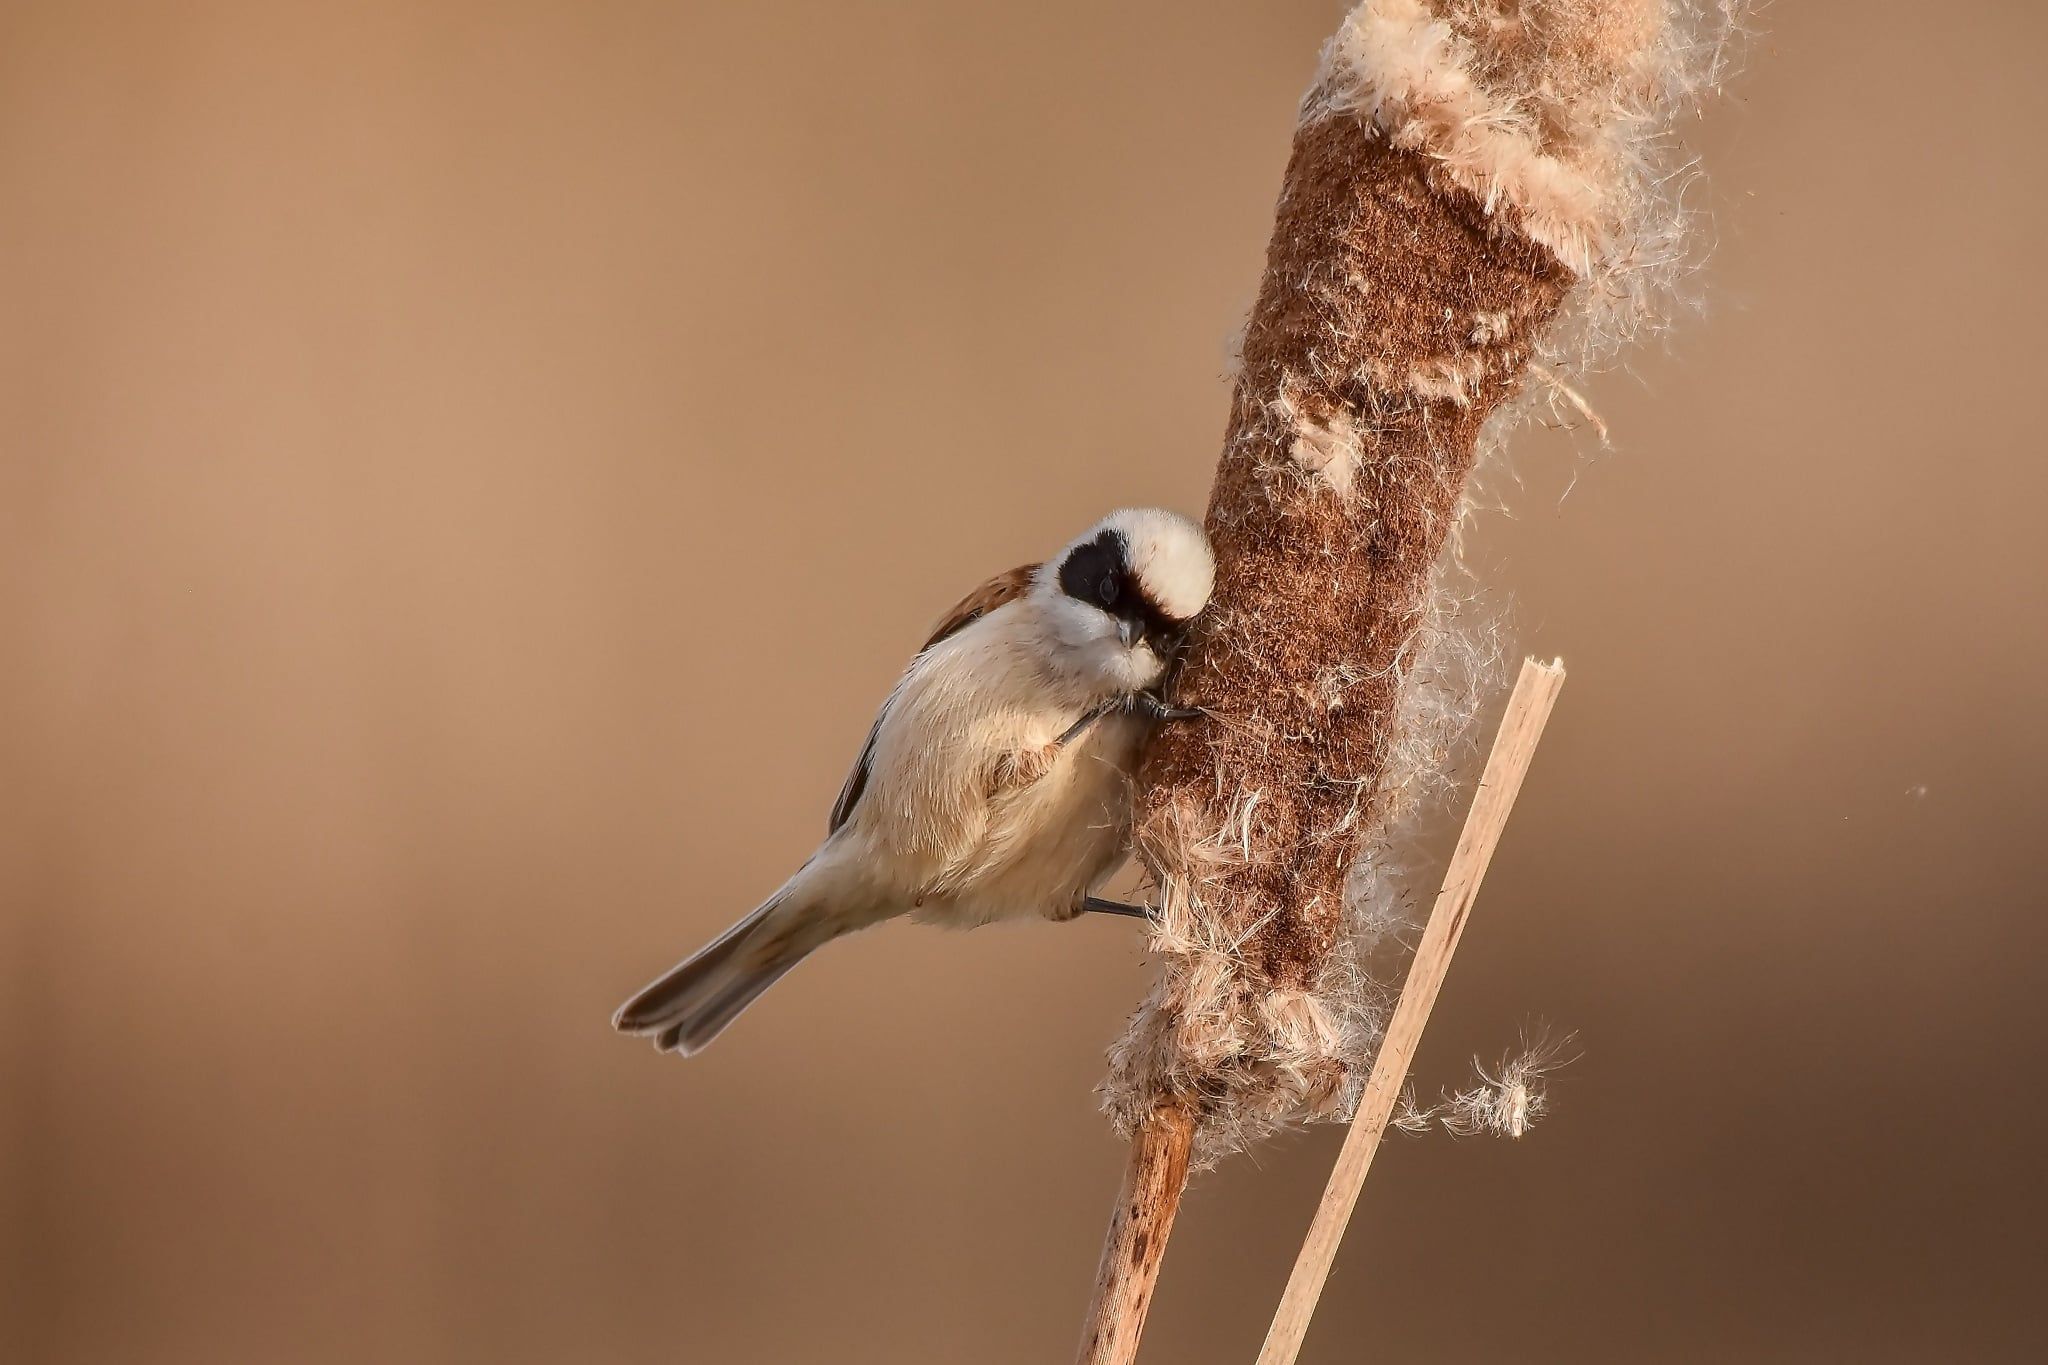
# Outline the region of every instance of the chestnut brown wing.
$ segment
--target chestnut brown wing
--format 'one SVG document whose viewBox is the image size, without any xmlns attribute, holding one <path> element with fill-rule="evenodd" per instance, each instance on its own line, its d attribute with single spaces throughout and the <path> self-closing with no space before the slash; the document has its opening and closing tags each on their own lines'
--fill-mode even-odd
<svg viewBox="0 0 2048 1365">
<path fill-rule="evenodd" d="M 989 580 L 962 599 L 939 622 L 919 651 L 920 655 L 995 609 L 1024 595 L 1039 565 L 1025 565 L 1012 569 Z M 849 819 L 867 785 L 870 762 L 878 733 L 887 715 L 887 703 L 876 719 L 861 752 L 832 809 L 828 823 L 828 833 L 836 833 Z"/>
</svg>

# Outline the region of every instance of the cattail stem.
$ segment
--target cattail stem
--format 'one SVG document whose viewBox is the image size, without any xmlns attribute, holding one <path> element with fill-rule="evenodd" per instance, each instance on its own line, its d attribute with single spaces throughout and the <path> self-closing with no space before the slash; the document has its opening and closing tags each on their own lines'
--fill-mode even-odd
<svg viewBox="0 0 2048 1365">
<path fill-rule="evenodd" d="M 1257 1361 L 1257 1365 L 1293 1365 L 1347 1225 L 1476 896 L 1565 675 L 1561 665 L 1526 660 L 1511 697 L 1460 838 L 1356 1112 Z"/>
<path fill-rule="evenodd" d="M 1145 1319 L 1187 1176 L 1194 1132 L 1194 1116 L 1178 1106 L 1161 1106 L 1140 1124 L 1133 1136 L 1130 1157 L 1105 1240 L 1093 1299 L 1085 1322 L 1077 1359 L 1080 1365 L 1127 1365 L 1135 1359 Z"/>
</svg>

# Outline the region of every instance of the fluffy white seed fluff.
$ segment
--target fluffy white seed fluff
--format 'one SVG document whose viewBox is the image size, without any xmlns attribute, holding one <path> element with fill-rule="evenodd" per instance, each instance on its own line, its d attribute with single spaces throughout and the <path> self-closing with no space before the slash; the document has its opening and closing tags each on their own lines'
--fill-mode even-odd
<svg viewBox="0 0 2048 1365">
<path fill-rule="evenodd" d="M 1362 118 L 1398 146 L 1425 152 L 1492 210 L 1512 209 L 1523 231 L 1550 248 L 1583 282 L 1542 349 L 1558 373 L 1580 373 L 1639 335 L 1663 327 L 1705 240 L 1684 197 L 1695 173 L 1673 135 L 1675 123 L 1719 86 L 1747 0 L 1662 0 L 1634 5 L 1597 0 L 1367 0 L 1350 11 L 1323 53 L 1322 68 L 1301 113 L 1304 120 L 1341 114 Z M 1627 63 L 1608 65 L 1599 61 L 1601 46 L 1634 52 Z M 1541 50 L 1544 60 L 1521 62 L 1511 53 Z M 1438 387 L 1455 382 L 1452 375 L 1427 376 Z"/>
<path fill-rule="evenodd" d="M 1412 1089 L 1404 1091 L 1391 1123 L 1405 1131 L 1420 1135 L 1434 1126 L 1456 1136 L 1478 1135 L 1520 1138 L 1549 1111 L 1545 1077 L 1576 1059 L 1568 1054 L 1572 1037 L 1553 1040 L 1540 1036 L 1524 1040 L 1521 1050 L 1490 1068 L 1474 1058 L 1475 1083 L 1454 1093 L 1440 1095 L 1436 1103 L 1426 1108 L 1419 1106 Z"/>
</svg>

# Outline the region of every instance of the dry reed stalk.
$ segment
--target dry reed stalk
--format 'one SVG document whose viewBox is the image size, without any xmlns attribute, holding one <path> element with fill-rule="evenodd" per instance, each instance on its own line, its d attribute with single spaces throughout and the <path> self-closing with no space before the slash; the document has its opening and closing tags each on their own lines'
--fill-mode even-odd
<svg viewBox="0 0 2048 1365">
<path fill-rule="evenodd" d="M 1085 1365 L 1108 1365 L 1133 1359 L 1185 1181 L 1191 1144 L 1193 1117 L 1181 1108 L 1169 1106 L 1148 1117 L 1134 1137 L 1132 1155 L 1115 1207 L 1099 1265 L 1095 1297 L 1084 1330 L 1078 1359 Z"/>
<path fill-rule="evenodd" d="M 1470 911 L 1566 674 L 1560 665 L 1527 660 L 1512 694 L 1458 843 L 1359 1104 L 1260 1353 L 1257 1365 L 1293 1365 L 1386 1125 L 1393 1112 L 1420 1037 L 1448 969 Z"/>
</svg>

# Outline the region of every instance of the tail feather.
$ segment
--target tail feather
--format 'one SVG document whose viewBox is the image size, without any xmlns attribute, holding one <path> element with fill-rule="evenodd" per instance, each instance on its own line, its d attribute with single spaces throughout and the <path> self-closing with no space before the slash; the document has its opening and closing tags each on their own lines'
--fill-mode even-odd
<svg viewBox="0 0 2048 1365">
<path fill-rule="evenodd" d="M 663 1052 L 675 1051 L 684 1056 L 694 1055 L 710 1043 L 762 994 L 801 960 L 800 956 L 780 964 L 751 971 L 735 980 L 721 993 L 704 1001 L 702 1005 L 666 1027 L 654 1036 L 656 1049 Z"/>
<path fill-rule="evenodd" d="M 612 1027 L 624 1033 L 641 1034 L 659 1031 L 689 1009 L 692 1002 L 719 984 L 719 972 L 729 964 L 747 937 L 782 899 L 779 894 L 734 924 L 709 943 L 629 998 L 613 1015 Z"/>
<path fill-rule="evenodd" d="M 754 934 L 788 898 L 791 890 L 787 887 L 701 949 L 631 997 L 613 1016 L 613 1028 L 628 1034 L 653 1035 L 657 1049 L 690 1055 L 706 1046 L 748 1006 L 806 956 L 813 944 L 791 944 L 785 938 L 772 957 L 766 956 Z"/>
</svg>

